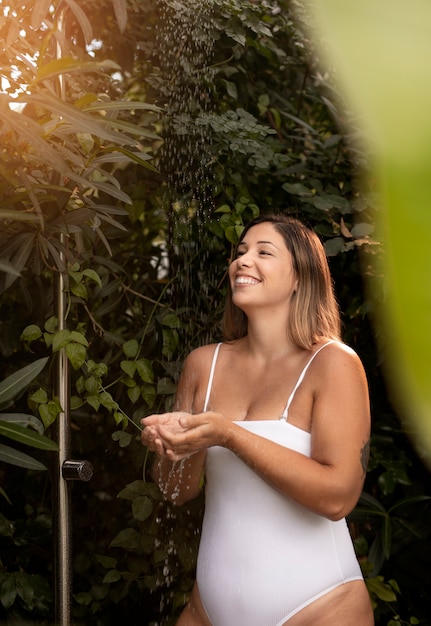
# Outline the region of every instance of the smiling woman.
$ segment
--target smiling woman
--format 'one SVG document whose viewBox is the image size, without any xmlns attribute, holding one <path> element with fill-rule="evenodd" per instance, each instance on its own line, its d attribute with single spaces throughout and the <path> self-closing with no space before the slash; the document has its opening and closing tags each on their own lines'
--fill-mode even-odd
<svg viewBox="0 0 431 626">
<path fill-rule="evenodd" d="M 237 256 L 241 257 L 247 249 L 247 235 L 251 228 L 260 224 L 268 228 L 272 242 L 270 247 L 265 248 L 265 243 L 258 244 L 264 247 L 260 251 L 260 255 L 273 254 L 276 250 L 279 254 L 284 254 L 286 264 L 282 271 L 281 281 L 285 279 L 286 271 L 290 266 L 296 277 L 296 283 L 291 304 L 290 319 L 286 331 L 291 334 L 291 339 L 301 347 L 309 349 L 320 336 L 338 339 L 340 336 L 340 322 L 338 308 L 332 288 L 332 282 L 324 250 L 316 234 L 302 225 L 299 221 L 283 216 L 272 217 L 265 216 L 257 218 L 248 224 L 242 233 L 237 248 Z M 232 296 L 232 285 L 230 281 L 225 309 L 223 331 L 225 339 L 230 340 L 238 339 L 247 334 L 248 321 L 245 313 L 241 308 L 236 306 Z M 274 244 L 274 238 L 278 238 L 278 249 Z M 230 272 L 234 271 L 235 263 L 231 263 Z"/>
<path fill-rule="evenodd" d="M 369 626 L 374 623 L 371 605 L 345 520 L 359 498 L 365 475 L 364 450 L 368 449 L 370 420 L 367 384 L 362 366 L 356 354 L 341 341 L 339 315 L 325 254 L 317 236 L 295 219 L 284 216 L 262 216 L 245 227 L 229 270 L 230 282 L 223 327 L 225 343 L 204 346 L 193 351 L 186 360 L 177 391 L 176 412 L 144 418 L 142 440 L 158 457 L 153 472 L 166 497 L 180 505 L 198 494 L 205 475 L 205 513 L 199 551 L 196 582 L 190 600 L 178 621 L 178 626 L 236 626 L 240 624 L 278 626 Z"/>
</svg>

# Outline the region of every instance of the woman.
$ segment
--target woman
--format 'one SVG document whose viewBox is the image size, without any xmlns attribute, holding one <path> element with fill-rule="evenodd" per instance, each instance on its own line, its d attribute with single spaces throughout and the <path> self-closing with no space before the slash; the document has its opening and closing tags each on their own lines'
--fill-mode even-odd
<svg viewBox="0 0 431 626">
<path fill-rule="evenodd" d="M 197 567 L 197 578 L 190 599 L 177 624 L 182 626 L 371 626 L 374 622 L 369 597 L 358 565 L 344 517 L 353 509 L 361 492 L 368 458 L 370 421 L 367 383 L 359 357 L 340 340 L 340 321 L 324 250 L 317 236 L 295 219 L 279 215 L 258 217 L 244 229 L 229 271 L 229 289 L 223 325 L 224 343 L 197 348 L 187 357 L 178 387 L 175 413 L 144 417 L 142 441 L 159 456 L 154 468 L 155 478 L 167 498 L 180 505 L 199 494 L 205 474 L 205 511 Z"/>
</svg>

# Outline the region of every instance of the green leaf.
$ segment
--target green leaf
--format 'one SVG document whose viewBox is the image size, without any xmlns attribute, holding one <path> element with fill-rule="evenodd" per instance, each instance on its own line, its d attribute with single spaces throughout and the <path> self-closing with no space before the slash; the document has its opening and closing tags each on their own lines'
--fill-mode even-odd
<svg viewBox="0 0 431 626">
<path fill-rule="evenodd" d="M 100 277 L 97 273 L 97 272 L 91 269 L 86 269 L 82 271 L 84 272 L 83 273 L 86 277 L 91 279 L 98 284 L 99 287 L 102 287 L 102 282 Z"/>
<path fill-rule="evenodd" d="M 20 340 L 28 342 L 34 341 L 42 337 L 42 331 L 39 326 L 33 324 L 26 327 L 21 334 L 20 339 Z"/>
<path fill-rule="evenodd" d="M 8 502 L 9 505 L 13 504 L 12 503 L 7 494 L 1 486 L 0 488 L 0 495 L 2 495 L 4 499 Z"/>
<path fill-rule="evenodd" d="M 17 466 L 22 468 L 36 470 L 46 470 L 47 468 L 41 463 L 30 456 L 26 454 L 16 450 L 4 444 L 0 444 L 0 461 Z"/>
<path fill-rule="evenodd" d="M 55 401 L 51 400 L 45 404 L 41 404 L 38 409 L 40 415 L 44 425 L 46 429 L 55 422 L 61 411 L 61 407 L 59 407 Z"/>
<path fill-rule="evenodd" d="M 121 579 L 121 572 L 118 572 L 120 571 L 114 569 L 107 572 L 103 579 L 103 583 L 108 583 L 106 584 L 117 582 Z"/>
<path fill-rule="evenodd" d="M 127 4 L 126 0 L 112 0 L 113 4 L 114 10 L 115 15 L 120 32 L 123 33 L 126 27 L 127 23 Z"/>
<path fill-rule="evenodd" d="M 87 354 L 86 346 L 76 343 L 68 343 L 66 346 L 66 353 L 70 362 L 75 370 L 79 370 L 85 362 Z"/>
<path fill-rule="evenodd" d="M 93 598 L 91 594 L 87 592 L 79 592 L 81 593 L 74 594 L 73 597 L 74 599 L 77 603 L 78 604 L 82 606 L 89 606 L 93 603 Z"/>
<path fill-rule="evenodd" d="M 123 372 L 125 372 L 132 380 L 136 371 L 136 362 L 134 361 L 128 361 L 124 360 L 120 362 L 120 366 Z"/>
<path fill-rule="evenodd" d="M 232 213 L 232 209 L 229 205 L 223 204 L 225 205 L 222 205 L 215 210 L 216 213 L 224 213 L 228 214 Z"/>
<path fill-rule="evenodd" d="M 84 405 L 84 401 L 79 396 L 73 395 L 72 395 L 70 399 L 70 407 L 72 411 L 76 410 Z"/>
<path fill-rule="evenodd" d="M 94 395 L 98 394 L 100 387 L 100 382 L 98 377 L 91 375 L 85 381 L 84 385 L 86 390 L 90 395 Z"/>
<path fill-rule="evenodd" d="M 350 210 L 350 206 L 348 202 L 344 197 L 333 194 L 323 194 L 315 197 L 313 203 L 316 208 L 323 211 L 329 211 L 332 209 L 338 209 L 342 213 L 348 213 Z"/>
<path fill-rule="evenodd" d="M 311 190 L 300 183 L 286 183 L 282 185 L 282 188 L 292 195 L 296 195 L 302 197 L 312 197 L 313 195 Z"/>
<path fill-rule="evenodd" d="M 52 347 L 53 351 L 56 352 L 63 348 L 70 342 L 70 338 L 71 332 L 69 329 L 63 329 L 55 333 L 53 338 Z"/>
<path fill-rule="evenodd" d="M 80 283 L 73 283 L 75 284 L 71 284 L 70 289 L 73 294 L 77 297 L 86 300 L 88 296 L 88 292 L 86 287 L 84 284 Z"/>
<path fill-rule="evenodd" d="M 129 433 L 125 433 L 124 430 L 127 426 L 128 420 L 127 416 L 122 412 L 118 410 L 113 410 L 113 416 L 116 426 L 121 426 L 122 432 L 126 435 L 131 437 Z M 119 437 L 118 439 L 120 447 L 124 447 L 130 444 L 130 440 L 125 439 L 127 437 Z M 114 436 L 118 433 L 114 433 L 113 438 L 114 440 Z"/>
<path fill-rule="evenodd" d="M 109 556 L 96 554 L 95 558 L 101 565 L 107 569 L 115 569 L 117 564 L 117 559 Z"/>
<path fill-rule="evenodd" d="M 141 395 L 144 400 L 147 404 L 149 408 L 152 408 L 154 404 L 156 397 L 156 390 L 154 386 L 146 383 L 144 383 L 141 387 Z"/>
<path fill-rule="evenodd" d="M 86 402 L 96 411 L 98 411 L 100 407 L 100 401 L 99 396 L 94 394 L 95 395 L 90 395 L 86 396 Z"/>
<path fill-rule="evenodd" d="M 124 431 L 117 431 L 112 434 L 112 438 L 113 440 L 118 442 L 121 449 L 129 446 L 131 442 L 132 438 L 131 434 Z M 121 419 L 125 419 L 123 415 L 121 415 Z"/>
<path fill-rule="evenodd" d="M 31 577 L 27 573 L 21 572 L 17 572 L 15 578 L 15 582 L 18 595 L 24 603 L 28 608 L 33 608 L 34 606 L 35 591 L 31 583 Z"/>
<path fill-rule="evenodd" d="M 58 327 L 58 320 L 55 316 L 51 316 L 45 323 L 44 327 L 45 329 L 48 333 L 54 333 L 57 331 Z"/>
<path fill-rule="evenodd" d="M 397 598 L 395 593 L 391 586 L 384 582 L 383 576 L 376 576 L 378 577 L 366 579 L 366 584 L 369 591 L 374 594 L 380 599 L 385 602 L 395 602 Z"/>
<path fill-rule="evenodd" d="M 129 550 L 135 550 L 139 548 L 140 542 L 140 534 L 135 529 L 129 528 L 121 530 L 111 542 L 109 545 L 110 548 L 116 547 L 120 547 Z"/>
<path fill-rule="evenodd" d="M 0 413 L 0 420 L 11 423 L 18 424 L 25 428 L 30 427 L 40 434 L 43 434 L 44 430 L 43 425 L 39 419 L 33 415 L 24 414 L 18 413 Z"/>
<path fill-rule="evenodd" d="M 378 499 L 364 491 L 361 495 L 359 501 L 361 504 L 365 504 L 369 506 L 374 509 L 383 513 L 386 513 L 386 510 L 382 504 Z"/>
<path fill-rule="evenodd" d="M 113 399 L 111 394 L 105 391 L 100 394 L 100 400 L 102 405 L 109 410 L 114 410 L 118 409 L 118 403 Z"/>
<path fill-rule="evenodd" d="M 324 246 L 326 254 L 329 257 L 335 256 L 342 252 L 344 248 L 344 239 L 341 237 L 336 237 L 329 239 L 325 242 Z"/>
<path fill-rule="evenodd" d="M 132 513 L 134 518 L 140 521 L 145 521 L 151 514 L 153 510 L 153 505 L 151 499 L 147 496 L 142 496 L 133 500 L 132 507 Z"/>
<path fill-rule="evenodd" d="M 412 505 L 417 503 L 429 501 L 431 498 L 431 496 L 423 495 L 411 496 L 413 497 L 404 498 L 398 501 L 388 509 L 388 513 L 391 513 L 398 508 Z"/>
<path fill-rule="evenodd" d="M 15 581 L 15 573 L 7 573 L 6 577 L 1 586 L 0 591 L 0 599 L 1 603 L 5 609 L 9 609 L 14 603 L 17 595 L 17 591 Z"/>
<path fill-rule="evenodd" d="M 69 270 L 69 275 L 73 280 L 76 284 L 82 283 L 81 282 L 83 277 L 83 273 L 79 271 L 77 271 Z"/>
<path fill-rule="evenodd" d="M 152 362 L 148 359 L 138 359 L 136 362 L 136 369 L 139 375 L 143 382 L 149 383 L 153 383 L 154 379 L 154 375 L 153 371 Z"/>
<path fill-rule="evenodd" d="M 146 482 L 143 480 L 134 480 L 134 481 L 125 486 L 120 492 L 117 496 L 117 498 L 122 498 L 125 500 L 133 500 L 141 496 L 147 496 L 150 492 L 150 488 L 151 484 Z"/>
<path fill-rule="evenodd" d="M 176 386 L 174 382 L 169 378 L 165 377 L 160 379 L 159 380 L 157 384 L 157 393 L 161 395 L 169 395 L 174 394 L 176 390 Z"/>
<path fill-rule="evenodd" d="M 175 314 L 171 313 L 166 315 L 162 318 L 162 324 L 168 327 L 173 328 L 178 328 L 182 325 L 181 324 L 179 317 Z"/>
<path fill-rule="evenodd" d="M 86 338 L 81 332 L 77 331 L 73 330 L 75 331 L 71 331 L 70 335 L 70 339 L 75 342 L 84 346 L 88 346 L 88 342 Z"/>
<path fill-rule="evenodd" d="M 22 391 L 26 388 L 31 381 L 34 380 L 43 369 L 48 361 L 48 357 L 44 357 L 28 365 L 9 376 L 0 383 L 0 408 L 1 408 L 7 405 Z"/>
<path fill-rule="evenodd" d="M 123 344 L 123 351 L 126 357 L 130 359 L 134 358 L 138 355 L 139 351 L 139 346 L 138 342 L 134 339 L 129 341 L 128 341 Z"/>
<path fill-rule="evenodd" d="M 40 388 L 40 389 L 33 393 L 28 399 L 36 403 L 41 404 L 45 403 L 48 401 L 48 397 L 47 393 L 45 389 Z"/>
<path fill-rule="evenodd" d="M 19 425 L 6 422 L 0 419 L 0 434 L 8 438 L 32 447 L 47 450 L 57 450 L 58 448 L 57 444 L 53 441 L 45 436 Z"/>
<path fill-rule="evenodd" d="M 50 61 L 39 67 L 37 73 L 36 78 L 32 85 L 33 86 L 39 82 L 66 73 L 80 72 L 80 74 L 86 72 L 95 72 L 108 69 L 112 70 L 119 69 L 118 65 L 111 61 L 105 61 L 99 62 L 78 60 L 71 57 L 62 57 L 62 58 Z"/>
<path fill-rule="evenodd" d="M 139 400 L 141 393 L 140 387 L 136 384 L 132 387 L 128 388 L 127 393 L 129 398 L 132 403 L 133 404 L 134 404 Z"/>
</svg>

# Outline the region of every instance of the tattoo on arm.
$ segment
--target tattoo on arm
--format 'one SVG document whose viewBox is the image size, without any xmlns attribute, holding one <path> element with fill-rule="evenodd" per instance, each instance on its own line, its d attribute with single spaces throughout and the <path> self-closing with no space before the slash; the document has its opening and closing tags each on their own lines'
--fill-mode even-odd
<svg viewBox="0 0 431 626">
<path fill-rule="evenodd" d="M 366 475 L 370 454 L 370 439 L 368 439 L 368 440 L 363 446 L 360 453 L 360 459 L 364 477 Z"/>
</svg>

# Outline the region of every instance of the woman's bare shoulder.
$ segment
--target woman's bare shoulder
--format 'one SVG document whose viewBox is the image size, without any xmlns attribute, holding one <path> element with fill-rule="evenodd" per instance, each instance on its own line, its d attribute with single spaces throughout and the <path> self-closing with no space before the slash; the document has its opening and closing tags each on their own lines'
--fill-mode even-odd
<svg viewBox="0 0 431 626">
<path fill-rule="evenodd" d="M 329 343 L 321 343 L 322 348 L 314 360 L 313 369 L 321 375 L 333 376 L 337 371 L 347 376 L 351 375 L 355 376 L 359 375 L 364 376 L 364 368 L 361 360 L 357 353 L 353 348 L 341 341 L 333 341 Z"/>
<path fill-rule="evenodd" d="M 209 371 L 216 348 L 218 344 L 207 344 L 194 349 L 187 356 L 183 364 L 183 373 L 194 373 L 198 376 L 203 374 L 204 375 Z"/>
</svg>

